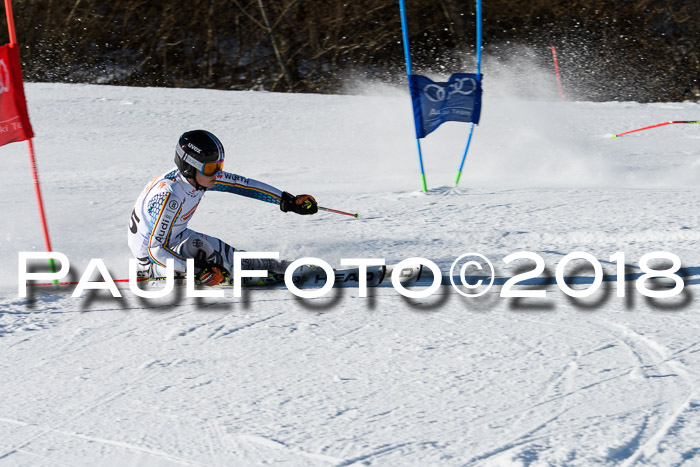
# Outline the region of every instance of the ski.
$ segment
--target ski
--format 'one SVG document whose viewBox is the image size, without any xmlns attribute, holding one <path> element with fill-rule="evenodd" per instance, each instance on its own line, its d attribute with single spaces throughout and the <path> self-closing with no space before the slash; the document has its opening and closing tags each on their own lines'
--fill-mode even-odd
<svg viewBox="0 0 700 467">
<path fill-rule="evenodd" d="M 326 272 L 322 267 L 311 265 L 305 265 L 296 269 L 292 274 L 292 281 L 297 288 L 319 288 L 324 286 L 328 280 Z M 383 285 L 391 286 L 391 277 L 395 269 L 395 265 L 384 265 L 380 266 L 367 266 L 365 276 L 367 287 L 379 287 Z M 267 277 L 245 277 L 240 280 L 243 288 L 286 288 L 284 273 L 269 273 Z M 361 272 L 359 268 L 333 268 L 333 288 L 358 287 L 360 283 Z M 421 264 L 404 266 L 398 274 L 398 279 L 401 283 L 406 285 L 419 282 L 423 275 L 423 268 Z M 159 287 L 164 285 L 166 277 L 159 277 L 146 280 L 140 286 L 153 287 Z M 182 286 L 187 284 L 185 277 L 178 277 L 174 279 L 176 285 Z M 233 282 L 219 284 L 213 287 L 233 288 Z"/>
</svg>

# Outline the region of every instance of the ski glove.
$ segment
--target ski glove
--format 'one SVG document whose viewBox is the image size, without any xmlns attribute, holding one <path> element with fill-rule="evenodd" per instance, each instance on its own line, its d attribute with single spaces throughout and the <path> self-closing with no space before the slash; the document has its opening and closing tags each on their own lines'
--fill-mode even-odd
<svg viewBox="0 0 700 467">
<path fill-rule="evenodd" d="M 205 268 L 195 277 L 195 281 L 200 285 L 211 286 L 217 285 L 228 280 L 229 274 L 227 270 L 221 266 L 215 265 L 210 265 Z"/>
<path fill-rule="evenodd" d="M 211 286 L 217 285 L 229 279 L 230 273 L 221 265 L 206 260 L 204 251 L 200 249 L 197 255 L 194 259 L 195 261 L 195 268 L 199 269 L 199 273 L 195 274 L 195 282 L 200 285 Z"/>
<path fill-rule="evenodd" d="M 298 214 L 305 215 L 314 214 L 318 212 L 318 206 L 316 201 L 313 196 L 304 194 L 295 196 L 287 192 L 283 192 L 280 204 L 280 209 L 284 212 L 292 211 Z"/>
</svg>

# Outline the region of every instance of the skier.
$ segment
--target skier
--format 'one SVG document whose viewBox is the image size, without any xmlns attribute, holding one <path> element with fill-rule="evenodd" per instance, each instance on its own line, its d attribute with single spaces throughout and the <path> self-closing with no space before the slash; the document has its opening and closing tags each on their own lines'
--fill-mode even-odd
<svg viewBox="0 0 700 467">
<path fill-rule="evenodd" d="M 139 277 L 164 277 L 166 260 L 173 259 L 175 271 L 184 274 L 186 270 L 186 260 L 193 257 L 195 264 L 195 280 L 201 284 L 212 286 L 228 280 L 232 269 L 234 248 L 219 239 L 188 229 L 187 225 L 207 191 L 228 192 L 280 205 L 282 211 L 306 215 L 318 212 L 316 200 L 310 195 L 295 196 L 259 181 L 223 171 L 224 149 L 219 139 L 208 131 L 194 130 L 181 134 L 176 147 L 175 161 L 177 168 L 159 176 L 150 181 L 138 198 L 132 212 L 128 233 L 128 245 L 139 262 Z M 285 263 L 267 259 L 243 259 L 243 269 L 267 269 L 274 272 L 284 272 Z"/>
</svg>

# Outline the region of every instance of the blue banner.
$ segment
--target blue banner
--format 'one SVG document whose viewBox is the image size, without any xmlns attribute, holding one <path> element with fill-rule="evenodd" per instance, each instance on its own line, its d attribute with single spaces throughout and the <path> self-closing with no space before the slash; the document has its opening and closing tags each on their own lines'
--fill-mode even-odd
<svg viewBox="0 0 700 467">
<path fill-rule="evenodd" d="M 478 124 L 480 118 L 482 93 L 481 82 L 481 75 L 462 73 L 452 74 L 447 82 L 434 82 L 425 76 L 409 74 L 409 86 L 412 99 L 417 138 L 423 138 L 447 121 L 471 122 Z"/>
</svg>

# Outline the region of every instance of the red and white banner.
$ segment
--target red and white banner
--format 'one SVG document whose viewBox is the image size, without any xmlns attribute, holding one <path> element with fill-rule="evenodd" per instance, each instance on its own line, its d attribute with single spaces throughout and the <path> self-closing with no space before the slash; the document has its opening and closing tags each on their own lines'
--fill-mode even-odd
<svg viewBox="0 0 700 467">
<path fill-rule="evenodd" d="M 0 146 L 10 143 L 31 139 L 34 135 L 29 119 L 23 85 L 18 46 L 14 44 L 7 44 L 0 47 Z"/>
</svg>

